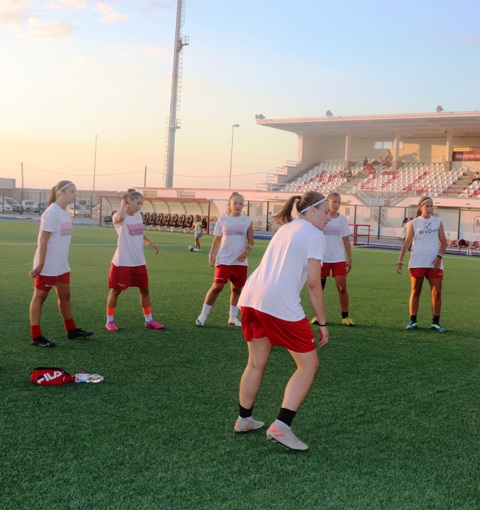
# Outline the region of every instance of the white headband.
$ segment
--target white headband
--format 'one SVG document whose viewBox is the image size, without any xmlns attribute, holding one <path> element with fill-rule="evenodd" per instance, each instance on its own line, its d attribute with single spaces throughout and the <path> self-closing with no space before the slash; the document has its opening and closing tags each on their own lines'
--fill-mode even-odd
<svg viewBox="0 0 480 510">
<path fill-rule="evenodd" d="M 57 191 L 58 192 L 62 191 L 73 184 L 72 182 L 69 182 L 66 184 Z"/>
<path fill-rule="evenodd" d="M 300 212 L 299 214 L 303 214 L 304 213 L 311 207 L 317 206 L 318 205 L 322 203 L 328 199 L 325 197 L 320 200 L 310 205 L 301 211 Z"/>
<path fill-rule="evenodd" d="M 420 203 L 420 207 L 427 202 L 432 202 L 433 204 L 433 200 L 431 198 L 427 198 L 425 199 Z"/>
</svg>

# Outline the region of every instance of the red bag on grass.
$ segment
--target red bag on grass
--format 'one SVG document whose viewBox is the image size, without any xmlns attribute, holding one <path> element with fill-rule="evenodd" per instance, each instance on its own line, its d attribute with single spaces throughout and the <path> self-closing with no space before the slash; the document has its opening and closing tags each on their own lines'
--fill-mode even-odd
<svg viewBox="0 0 480 510">
<path fill-rule="evenodd" d="M 50 367 L 38 367 L 33 369 L 30 376 L 31 381 L 36 385 L 41 386 L 56 385 L 60 385 L 68 383 L 75 381 L 75 377 L 69 374 L 64 370 L 60 368 Z"/>
</svg>

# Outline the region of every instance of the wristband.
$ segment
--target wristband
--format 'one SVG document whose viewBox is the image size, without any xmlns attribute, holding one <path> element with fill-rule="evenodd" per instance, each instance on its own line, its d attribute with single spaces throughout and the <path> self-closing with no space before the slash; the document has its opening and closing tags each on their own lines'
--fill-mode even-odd
<svg viewBox="0 0 480 510">
<path fill-rule="evenodd" d="M 399 266 L 397 265 L 402 265 L 403 267 L 403 263 L 401 262 L 396 262 L 398 263 L 395 265 Z"/>
<path fill-rule="evenodd" d="M 436 258 L 437 256 L 437 258 L 442 259 L 443 257 L 441 256 L 443 255 L 437 254 Z"/>
<path fill-rule="evenodd" d="M 318 324 L 318 327 L 326 327 L 327 325 L 327 323 L 323 324 Z"/>
</svg>

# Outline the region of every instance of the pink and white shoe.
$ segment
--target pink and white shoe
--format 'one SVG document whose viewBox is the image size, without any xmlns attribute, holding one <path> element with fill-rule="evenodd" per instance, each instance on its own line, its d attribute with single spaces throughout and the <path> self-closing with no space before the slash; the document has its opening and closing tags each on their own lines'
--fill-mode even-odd
<svg viewBox="0 0 480 510">
<path fill-rule="evenodd" d="M 105 328 L 108 331 L 118 331 L 119 329 L 114 323 L 113 321 L 110 321 L 106 323 Z"/>
<path fill-rule="evenodd" d="M 153 320 L 145 324 L 145 328 L 147 329 L 151 329 L 160 330 L 165 328 L 165 326 Z"/>
</svg>

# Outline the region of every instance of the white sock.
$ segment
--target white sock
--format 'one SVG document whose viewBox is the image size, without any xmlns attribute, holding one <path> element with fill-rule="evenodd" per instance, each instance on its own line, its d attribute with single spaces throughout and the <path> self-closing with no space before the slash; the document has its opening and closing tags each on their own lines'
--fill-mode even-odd
<svg viewBox="0 0 480 510">
<path fill-rule="evenodd" d="M 212 306 L 212 305 L 203 304 L 201 315 L 205 316 L 203 317 L 208 317 L 209 314 L 211 310 Z"/>
<path fill-rule="evenodd" d="M 148 323 L 152 321 L 152 314 L 150 313 L 148 314 L 144 314 L 146 324 L 147 323 Z"/>
<path fill-rule="evenodd" d="M 238 306 L 232 306 L 231 304 L 230 309 L 230 318 L 237 318 L 237 317 L 239 310 Z"/>
</svg>

